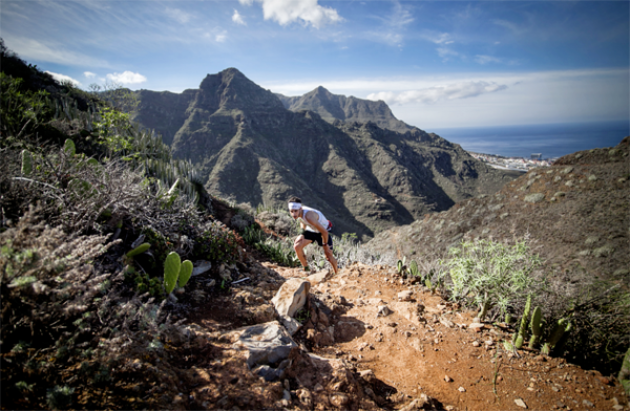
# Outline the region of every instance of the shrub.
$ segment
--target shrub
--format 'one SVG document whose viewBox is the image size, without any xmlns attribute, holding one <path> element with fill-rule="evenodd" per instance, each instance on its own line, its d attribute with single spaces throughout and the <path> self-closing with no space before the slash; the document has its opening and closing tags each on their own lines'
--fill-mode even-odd
<svg viewBox="0 0 630 411">
<path fill-rule="evenodd" d="M 532 255 L 525 240 L 518 242 L 512 246 L 488 240 L 477 240 L 475 241 L 462 241 L 460 247 L 450 248 L 450 257 L 442 263 L 450 269 L 450 276 L 452 283 L 450 290 L 454 299 L 468 298 L 472 294 L 474 301 L 479 307 L 478 317 L 483 321 L 489 309 L 496 304 L 504 314 L 515 299 L 524 299 L 524 290 L 529 290 L 536 282 L 533 272 L 542 266 L 541 259 L 536 255 Z"/>
<path fill-rule="evenodd" d="M 238 242 L 236 237 L 233 232 L 220 223 L 216 222 L 211 222 L 194 241 L 192 254 L 194 259 L 208 260 L 210 261 L 231 263 L 238 259 Z"/>
<path fill-rule="evenodd" d="M 572 325 L 572 330 L 566 341 L 565 349 L 569 355 L 588 366 L 596 365 L 605 371 L 613 373 L 618 372 L 621 367 L 624 355 L 630 346 L 630 293 L 627 282 L 599 281 L 593 281 L 583 287 L 585 291 L 573 298 L 565 298 L 566 309 L 561 315 L 569 318 Z"/>
</svg>

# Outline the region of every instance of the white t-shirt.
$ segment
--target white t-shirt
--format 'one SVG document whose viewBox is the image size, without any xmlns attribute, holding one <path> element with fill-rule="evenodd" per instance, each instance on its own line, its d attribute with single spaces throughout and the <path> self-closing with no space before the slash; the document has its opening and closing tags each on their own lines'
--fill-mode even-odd
<svg viewBox="0 0 630 411">
<path fill-rule="evenodd" d="M 305 206 L 302 206 L 303 212 L 303 216 L 305 216 L 307 212 L 311 211 L 315 212 L 318 216 L 318 221 L 326 230 L 329 222 L 321 211 Z M 307 218 L 300 217 L 299 220 L 306 226 L 305 230 L 318 233 L 320 232 L 305 219 Z"/>
</svg>

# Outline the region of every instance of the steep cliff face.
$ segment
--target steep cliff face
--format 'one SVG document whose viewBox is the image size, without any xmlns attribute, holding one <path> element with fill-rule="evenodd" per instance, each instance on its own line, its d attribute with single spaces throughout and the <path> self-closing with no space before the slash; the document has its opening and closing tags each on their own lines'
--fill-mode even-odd
<svg viewBox="0 0 630 411">
<path fill-rule="evenodd" d="M 195 96 L 196 90 L 186 90 L 180 94 L 168 92 L 156 92 L 148 90 L 140 90 L 135 93 L 138 98 L 138 108 L 132 115 L 132 120 L 139 123 L 148 128 L 154 130 L 162 136 L 163 141 L 167 144 L 171 145 L 175 135 L 187 118 L 187 110 L 189 105 Z"/>
<path fill-rule="evenodd" d="M 492 193 L 514 177 L 513 173 L 492 169 L 474 159 L 459 147 L 435 135 L 411 127 L 403 133 L 381 127 L 375 122 L 349 120 L 371 118 L 372 112 L 377 119 L 397 122 L 385 104 L 332 95 L 323 88 L 317 89 L 294 106 L 313 107 L 317 110 L 287 110 L 278 96 L 252 82 L 236 69 L 228 69 L 204 78 L 198 90 L 188 90 L 180 95 L 157 93 L 156 99 L 147 90 L 139 93 L 141 104 L 135 118 L 139 120 L 149 119 L 170 143 L 176 156 L 189 159 L 198 166 L 210 192 L 242 202 L 283 206 L 290 195 L 299 195 L 307 205 L 321 209 L 327 217 L 335 222 L 335 233 L 351 232 L 370 237 L 382 230 L 411 222 L 429 212 L 446 210 L 458 201 L 473 196 Z M 169 113 L 167 100 L 172 97 L 174 110 Z M 177 121 L 181 122 L 176 132 L 172 133 Z M 330 121 L 325 121 L 318 112 L 324 113 Z"/>
</svg>

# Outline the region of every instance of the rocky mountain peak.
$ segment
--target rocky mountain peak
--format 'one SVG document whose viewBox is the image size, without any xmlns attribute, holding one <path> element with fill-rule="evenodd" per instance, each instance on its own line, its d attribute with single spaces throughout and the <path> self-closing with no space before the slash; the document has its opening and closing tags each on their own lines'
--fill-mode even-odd
<svg viewBox="0 0 630 411">
<path fill-rule="evenodd" d="M 282 109 L 284 108 L 280 100 L 271 92 L 257 85 L 249 79 L 236 68 L 228 68 L 216 74 L 208 74 L 200 84 L 200 90 L 204 98 L 201 100 L 211 104 L 212 111 L 222 108 L 229 110 L 234 109 Z"/>
<path fill-rule="evenodd" d="M 312 91 L 301 96 L 289 97 L 278 94 L 276 94 L 286 108 L 292 111 L 309 110 L 317 113 L 326 121 L 332 124 L 336 121 L 340 121 L 348 123 L 358 122 L 363 123 L 371 121 L 382 128 L 402 133 L 416 129 L 397 119 L 393 114 L 387 104 L 382 101 L 374 101 L 362 99 L 353 96 L 337 95 L 332 93 L 322 86 L 319 86 Z"/>
</svg>

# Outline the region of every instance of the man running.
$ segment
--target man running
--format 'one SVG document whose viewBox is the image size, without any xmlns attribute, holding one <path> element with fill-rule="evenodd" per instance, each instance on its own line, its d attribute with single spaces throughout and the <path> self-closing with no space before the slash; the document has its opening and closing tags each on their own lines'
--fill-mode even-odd
<svg viewBox="0 0 630 411">
<path fill-rule="evenodd" d="M 300 221 L 302 232 L 294 241 L 294 248 L 299 259 L 305 271 L 310 271 L 302 248 L 315 241 L 319 244 L 318 245 L 323 247 L 326 258 L 332 266 L 334 273 L 337 274 L 337 262 L 333 255 L 332 249 L 333 245 L 332 237 L 327 230 L 329 222 L 321 212 L 315 209 L 309 207 L 303 206 L 300 198 L 294 196 L 289 199 L 288 207 L 292 217 Z"/>
</svg>

